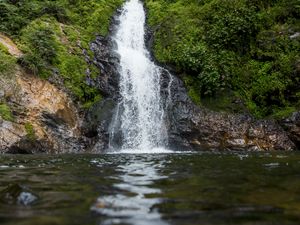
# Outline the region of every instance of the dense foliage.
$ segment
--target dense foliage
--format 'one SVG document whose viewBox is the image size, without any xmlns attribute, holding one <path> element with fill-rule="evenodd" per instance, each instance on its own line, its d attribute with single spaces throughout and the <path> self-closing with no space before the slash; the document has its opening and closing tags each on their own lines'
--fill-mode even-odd
<svg viewBox="0 0 300 225">
<path fill-rule="evenodd" d="M 148 20 L 154 32 L 155 37 L 154 52 L 159 61 L 173 66 L 183 78 L 193 100 L 200 105 L 206 105 L 216 109 L 235 111 L 249 111 L 258 117 L 273 116 L 281 117 L 300 108 L 300 58 L 299 53 L 300 43 L 300 0 L 145 0 L 148 11 Z M 39 76 L 46 78 L 58 75 L 79 100 L 87 106 L 101 98 L 97 90 L 88 86 L 85 82 L 85 73 L 87 69 L 97 74 L 96 70 L 93 66 L 86 63 L 82 53 L 82 49 L 88 49 L 89 42 L 93 40 L 97 33 L 104 35 L 108 32 L 109 20 L 114 11 L 122 4 L 123 0 L 89 0 L 85 1 L 75 0 L 2 0 L 0 4 L 0 32 L 12 37 L 25 54 L 17 62 Z M 4 47 L 0 45 L 0 76 L 8 76 L 14 67 L 16 60 L 6 52 Z"/>
<path fill-rule="evenodd" d="M 78 0 L 8 0 L 4 0 L 0 2 L 0 32 L 10 36 L 18 45 L 25 54 L 18 62 L 20 64 L 43 78 L 47 78 L 54 75 L 58 75 L 63 78 L 66 87 L 70 89 L 78 99 L 87 106 L 100 98 L 99 92 L 94 88 L 89 87 L 85 82 L 85 73 L 89 66 L 89 71 L 97 71 L 92 65 L 88 65 L 85 61 L 82 53 L 82 49 L 89 49 L 89 42 L 95 39 L 96 34 L 107 35 L 110 18 L 117 8 L 122 4 L 123 0 L 88 0 L 84 1 Z M 5 64 L 0 64 L 0 73 L 10 66 L 11 61 L 5 57 Z M 1 59 L 6 56 L 0 55 Z"/>
<path fill-rule="evenodd" d="M 229 108 L 235 110 L 248 110 L 258 117 L 273 116 L 283 116 L 300 107 L 300 58 L 299 54 L 300 44 L 300 0 L 164 0 L 146 0 L 146 5 L 148 9 L 148 19 L 155 36 L 154 53 L 160 62 L 173 65 L 177 72 L 182 75 L 189 90 L 190 95 L 195 102 L 199 104 L 214 103 L 221 107 Z M 243 102 L 243 107 L 236 107 L 236 102 Z M 228 107 L 232 104 L 232 108 Z"/>
</svg>

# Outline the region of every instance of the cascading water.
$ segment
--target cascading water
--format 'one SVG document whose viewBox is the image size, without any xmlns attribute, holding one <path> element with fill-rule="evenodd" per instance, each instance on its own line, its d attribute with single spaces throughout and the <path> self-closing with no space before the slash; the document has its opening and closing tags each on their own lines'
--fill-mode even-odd
<svg viewBox="0 0 300 225">
<path fill-rule="evenodd" d="M 121 98 L 119 103 L 111 125 L 110 140 L 110 146 L 115 147 L 115 139 L 121 139 L 120 144 L 122 149 L 133 150 L 153 150 L 165 146 L 167 141 L 167 135 L 165 123 L 165 118 L 164 105 L 160 95 L 161 68 L 157 66 L 150 60 L 150 55 L 145 46 L 145 12 L 142 3 L 138 0 L 130 0 L 125 3 L 119 19 L 120 23 L 114 38 L 118 47 L 116 51 L 120 56 L 120 82 L 119 86 Z"/>
</svg>

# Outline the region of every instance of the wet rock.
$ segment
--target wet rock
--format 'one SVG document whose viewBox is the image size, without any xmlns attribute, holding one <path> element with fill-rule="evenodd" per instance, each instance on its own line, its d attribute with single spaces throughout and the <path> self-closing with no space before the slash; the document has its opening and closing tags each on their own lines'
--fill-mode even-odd
<svg viewBox="0 0 300 225">
<path fill-rule="evenodd" d="M 280 121 L 281 126 L 287 131 L 288 135 L 292 141 L 296 144 L 297 148 L 300 149 L 300 112 L 294 112 L 291 116 Z"/>
<path fill-rule="evenodd" d="M 37 199 L 37 197 L 31 193 L 29 192 L 21 192 L 19 195 L 17 200 L 18 204 L 26 206 L 30 205 L 36 201 Z"/>
<path fill-rule="evenodd" d="M 32 193 L 31 191 L 24 187 L 18 184 L 14 184 L 9 186 L 0 192 L 0 201 L 5 204 L 14 205 L 20 205 L 27 206 L 31 205 L 37 201 L 38 200 L 38 196 Z"/>
<path fill-rule="evenodd" d="M 95 80 L 91 78 L 92 77 L 87 76 L 87 83 L 92 86 L 97 87 L 101 92 L 103 96 L 108 97 L 112 97 L 117 95 L 118 91 L 118 86 L 119 78 L 118 74 L 119 56 L 112 50 L 115 48 L 115 44 L 113 40 L 108 37 L 97 36 L 96 40 L 90 44 L 90 48 L 94 53 L 94 58 L 92 61 L 87 55 L 86 59 L 90 64 L 93 63 L 99 69 L 100 73 Z"/>
<path fill-rule="evenodd" d="M 92 142 L 90 145 L 90 151 L 95 152 L 100 152 L 108 148 L 109 136 L 109 127 L 112 120 L 117 103 L 112 98 L 108 98 L 95 104 L 88 112 L 82 126 L 85 136 L 89 137 Z"/>
<path fill-rule="evenodd" d="M 173 77 L 171 87 L 171 101 L 168 109 L 169 125 L 169 139 L 171 148 L 183 149 L 181 148 L 205 150 L 220 150 L 224 149 L 233 150 L 291 150 L 295 149 L 295 145 L 289 138 L 285 131 L 275 121 L 269 120 L 257 120 L 248 115 L 238 115 L 215 112 L 204 108 L 200 108 L 193 104 L 189 98 L 182 82 L 177 77 Z"/>
<path fill-rule="evenodd" d="M 105 99 L 98 103 L 97 103 L 87 112 L 82 125 L 83 134 L 87 137 L 89 151 L 99 153 L 108 148 L 109 138 L 109 126 L 112 120 L 119 97 L 119 68 L 120 56 L 114 51 L 117 47 L 115 41 L 111 38 L 116 31 L 116 26 L 119 24 L 118 17 L 122 10 L 117 10 L 111 21 L 110 33 L 107 37 L 99 36 L 89 45 L 94 54 L 94 58 L 92 59 L 86 54 L 86 61 L 90 64 L 94 64 L 99 69 L 100 73 L 95 79 L 91 78 L 88 71 L 86 79 L 86 83 L 91 86 L 98 88 Z"/>
<path fill-rule="evenodd" d="M 0 153 L 56 153 L 77 152 L 82 151 L 82 147 L 85 143 L 85 139 L 81 137 L 80 130 L 80 125 L 81 121 L 79 113 L 74 103 L 64 87 L 64 83 L 57 71 L 53 70 L 53 75 L 50 82 L 33 75 L 29 72 L 18 66 L 17 65 L 10 77 L 0 76 L 0 99 L 4 99 L 11 110 L 13 115 L 13 121 L 6 121 L 0 117 Z M 11 40 L 0 33 L 0 42 L 4 44 L 8 49 L 9 53 L 17 58 L 22 56 L 23 54 Z M 51 83 L 54 83 L 62 88 L 59 88 Z"/>
<path fill-rule="evenodd" d="M 13 143 L 8 149 L 6 152 L 6 153 L 13 154 L 25 154 L 44 153 L 50 153 L 52 148 L 50 147 L 50 143 L 45 142 L 47 141 L 37 140 L 32 140 L 28 139 L 26 136 L 22 138 L 17 142 Z"/>
</svg>

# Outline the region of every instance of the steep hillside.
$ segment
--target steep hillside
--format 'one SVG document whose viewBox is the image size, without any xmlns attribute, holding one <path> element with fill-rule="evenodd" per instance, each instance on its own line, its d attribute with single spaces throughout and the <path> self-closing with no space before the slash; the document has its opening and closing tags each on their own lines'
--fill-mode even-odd
<svg viewBox="0 0 300 225">
<path fill-rule="evenodd" d="M 289 1 L 283 0 L 169 0 L 146 0 L 146 5 L 148 9 L 148 20 L 154 33 L 155 40 L 154 51 L 156 58 L 161 62 L 173 66 L 184 79 L 190 95 L 196 104 L 208 106 L 216 110 L 223 110 L 233 112 L 240 112 L 249 111 L 257 117 L 263 117 L 270 116 L 279 118 L 299 109 L 300 105 L 300 57 L 299 53 L 300 45 L 300 0 L 294 0 Z"/>
<path fill-rule="evenodd" d="M 78 104 L 81 109 L 88 108 L 101 98 L 99 90 L 91 87 L 87 83 L 86 76 L 99 76 L 99 71 L 92 62 L 93 53 L 89 50 L 89 43 L 96 39 L 96 34 L 107 35 L 111 17 L 123 1 L 122 0 L 100 1 L 93 0 L 85 1 L 63 0 L 56 1 L 20 0 L 6 0 L 0 2 L 0 149 L 0 153 L 38 153 L 44 152 L 59 153 L 84 151 L 84 138 L 79 126 L 82 120 Z M 85 61 L 87 57 L 91 58 L 90 62 Z"/>
<path fill-rule="evenodd" d="M 94 66 L 86 64 L 83 54 L 84 48 L 86 54 L 92 54 L 89 50 L 89 43 L 94 40 L 97 34 L 105 35 L 108 31 L 110 18 L 123 1 L 119 0 L 100 1 L 94 0 L 83 1 L 69 0 L 60 0 L 56 1 L 42 0 L 5 0 L 0 2 L 0 32 L 12 38 L 25 54 L 16 61 L 5 55 L 5 48 L 1 46 L 1 52 L 0 59 L 3 63 L 0 68 L 1 76 L 7 76 L 11 73 L 10 69 L 17 63 L 39 77 L 47 78 L 53 82 L 63 84 L 83 105 L 87 107 L 100 98 L 99 91 L 88 86 L 85 81 L 85 75 L 88 70 L 91 76 L 95 76 L 98 72 Z"/>
</svg>

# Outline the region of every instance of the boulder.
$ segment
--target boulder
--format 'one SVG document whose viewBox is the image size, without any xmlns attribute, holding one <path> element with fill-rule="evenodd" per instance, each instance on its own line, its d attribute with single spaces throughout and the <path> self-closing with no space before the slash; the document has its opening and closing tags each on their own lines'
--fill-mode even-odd
<svg viewBox="0 0 300 225">
<path fill-rule="evenodd" d="M 38 196 L 34 194 L 27 188 L 18 184 L 13 184 L 0 191 L 0 202 L 5 203 L 3 204 L 15 205 L 28 206 L 33 204 L 38 200 Z"/>
</svg>

